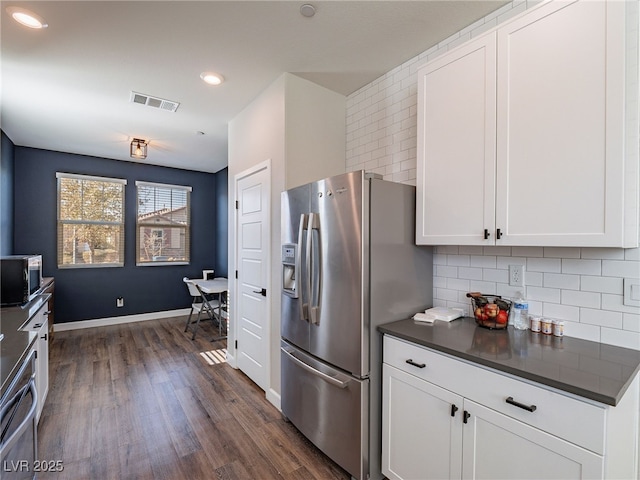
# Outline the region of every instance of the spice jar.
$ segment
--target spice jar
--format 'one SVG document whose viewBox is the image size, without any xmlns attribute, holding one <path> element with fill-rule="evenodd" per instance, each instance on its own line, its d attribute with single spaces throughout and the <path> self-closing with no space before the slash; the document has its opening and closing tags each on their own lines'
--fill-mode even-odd
<svg viewBox="0 0 640 480">
<path fill-rule="evenodd" d="M 558 337 L 562 337 L 564 333 L 564 321 L 558 320 L 554 320 L 552 325 L 553 335 Z"/>
<path fill-rule="evenodd" d="M 543 317 L 542 319 L 541 317 L 541 331 L 543 334 L 550 335 L 553 333 L 552 321 L 549 319 Z"/>
<path fill-rule="evenodd" d="M 530 319 L 530 330 L 535 333 L 537 333 L 541 331 L 541 321 L 540 317 L 531 316 Z"/>
</svg>

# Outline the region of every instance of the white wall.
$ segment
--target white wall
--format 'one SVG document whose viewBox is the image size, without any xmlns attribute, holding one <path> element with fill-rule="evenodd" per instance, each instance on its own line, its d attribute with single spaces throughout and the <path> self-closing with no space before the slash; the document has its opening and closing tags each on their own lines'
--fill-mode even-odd
<svg viewBox="0 0 640 480">
<path fill-rule="evenodd" d="M 280 228 L 280 194 L 286 189 L 345 171 L 345 97 L 301 78 L 285 73 L 276 80 L 235 118 L 229 124 L 229 265 L 228 270 L 231 278 L 236 269 L 235 194 L 235 175 L 270 159 L 271 165 L 271 193 L 270 246 L 271 266 L 269 283 L 266 287 L 268 292 L 270 321 L 269 332 L 269 376 L 267 380 L 267 398 L 279 408 L 280 378 L 280 263 L 281 253 Z M 236 366 L 234 345 L 235 339 L 233 312 L 231 312 L 228 345 L 228 361 L 232 366 Z M 237 291 L 232 277 L 230 283 L 230 298 L 235 298 Z"/>
<path fill-rule="evenodd" d="M 345 172 L 346 128 L 346 100 L 345 96 L 319 86 L 309 81 L 289 74 L 286 78 L 286 165 L 285 188 L 288 189 L 323 178 Z"/>
<path fill-rule="evenodd" d="M 636 307 L 624 306 L 622 302 L 622 283 L 624 277 L 640 278 L 640 249 L 485 247 L 446 246 L 437 248 L 434 260 L 434 304 L 440 306 L 469 306 L 465 294 L 470 291 L 511 295 L 515 292 L 508 285 L 508 264 L 522 264 L 526 266 L 525 280 L 531 313 L 565 320 L 567 335 L 633 348 L 640 349 L 640 310 Z M 514 1 L 394 69 L 347 98 L 347 171 L 362 169 L 380 173 L 386 179 L 416 185 L 416 113 L 417 97 L 416 72 L 418 67 L 463 42 L 540 2 L 515 0 Z M 634 54 L 637 61 L 638 52 L 637 47 Z"/>
<path fill-rule="evenodd" d="M 284 189 L 285 138 L 285 76 L 281 76 L 229 123 L 229 159 L 228 163 L 229 173 L 228 177 L 229 205 L 229 241 L 228 250 L 229 292 L 231 301 L 237 297 L 237 290 L 234 277 L 236 267 L 236 253 L 235 196 L 236 192 L 235 177 L 240 173 L 270 159 L 271 169 L 271 178 L 270 193 L 271 203 L 270 240 L 273 253 L 274 245 L 279 246 L 279 236 L 280 226 L 279 205 L 280 191 Z M 236 337 L 234 313 L 231 309 L 228 333 L 228 363 L 232 366 L 237 367 L 234 345 Z M 271 324 L 274 318 L 279 320 L 279 294 L 268 296 Z M 270 284 L 266 285 L 267 291 L 273 293 L 275 284 L 271 273 Z M 278 214 L 274 213 L 277 206 Z M 277 257 L 272 253 L 272 259 Z M 279 376 L 277 382 L 279 387 Z M 277 366 L 279 372 L 279 362 Z"/>
</svg>

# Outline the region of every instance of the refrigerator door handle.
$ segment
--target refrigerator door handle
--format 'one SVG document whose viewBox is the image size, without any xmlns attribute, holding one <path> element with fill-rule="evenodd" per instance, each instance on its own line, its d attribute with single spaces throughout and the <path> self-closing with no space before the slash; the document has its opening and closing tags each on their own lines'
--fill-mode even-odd
<svg viewBox="0 0 640 480">
<path fill-rule="evenodd" d="M 295 268 L 296 275 L 298 279 L 298 285 L 297 287 L 300 293 L 300 297 L 298 301 L 300 321 L 308 321 L 307 315 L 308 309 L 308 305 L 305 301 L 305 287 L 304 282 L 305 278 L 302 274 L 302 256 L 303 254 L 302 243 L 304 232 L 307 226 L 307 219 L 305 214 L 301 214 L 297 242 L 298 248 L 296 249 Z"/>
<path fill-rule="evenodd" d="M 320 282 L 319 275 L 320 263 L 316 253 L 320 245 L 315 245 L 314 238 L 314 229 L 319 233 L 319 228 L 318 215 L 310 212 L 307 233 L 307 267 L 308 287 L 309 317 L 311 324 L 319 325 L 319 286 Z"/>
<path fill-rule="evenodd" d="M 332 385 L 342 389 L 347 387 L 350 381 L 342 381 L 337 379 L 314 368 L 303 361 L 294 356 L 289 350 L 285 348 L 281 348 L 282 352 L 284 352 L 292 361 L 305 370 L 314 375 L 331 384 Z"/>
</svg>

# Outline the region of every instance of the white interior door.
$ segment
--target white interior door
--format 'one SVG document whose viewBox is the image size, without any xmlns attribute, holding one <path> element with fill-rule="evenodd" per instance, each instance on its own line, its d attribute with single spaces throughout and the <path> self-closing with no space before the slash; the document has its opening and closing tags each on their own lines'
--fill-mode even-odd
<svg viewBox="0 0 640 480">
<path fill-rule="evenodd" d="M 237 214 L 236 250 L 237 254 L 237 313 L 236 318 L 237 366 L 262 389 L 266 391 L 268 374 L 269 312 L 267 299 L 268 291 L 269 220 L 270 166 L 266 163 L 237 177 L 236 184 Z"/>
</svg>

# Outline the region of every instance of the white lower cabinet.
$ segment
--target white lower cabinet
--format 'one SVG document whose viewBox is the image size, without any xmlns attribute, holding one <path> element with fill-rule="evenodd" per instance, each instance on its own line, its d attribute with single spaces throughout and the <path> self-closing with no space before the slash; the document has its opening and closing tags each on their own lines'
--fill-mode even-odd
<svg viewBox="0 0 640 480">
<path fill-rule="evenodd" d="M 425 479 L 580 479 L 635 478 L 637 467 L 634 451 L 638 428 L 629 428 L 638 424 L 638 378 L 634 382 L 629 397 L 617 408 L 584 401 L 483 368 L 389 336 L 384 336 L 382 438 L 382 472 L 388 479 L 420 480 Z"/>
<path fill-rule="evenodd" d="M 468 415 L 466 424 L 463 424 L 462 461 L 463 465 L 462 478 L 471 479 L 517 479 L 521 478 L 566 480 L 587 478 L 592 479 L 602 478 L 604 461 L 601 456 L 469 400 L 464 399 L 464 415 Z"/>
<path fill-rule="evenodd" d="M 386 364 L 383 364 L 383 424 L 382 429 L 383 445 L 382 472 L 390 479 L 445 479 L 460 478 L 461 464 L 462 430 L 457 419 L 461 417 L 462 397 Z"/>
</svg>

